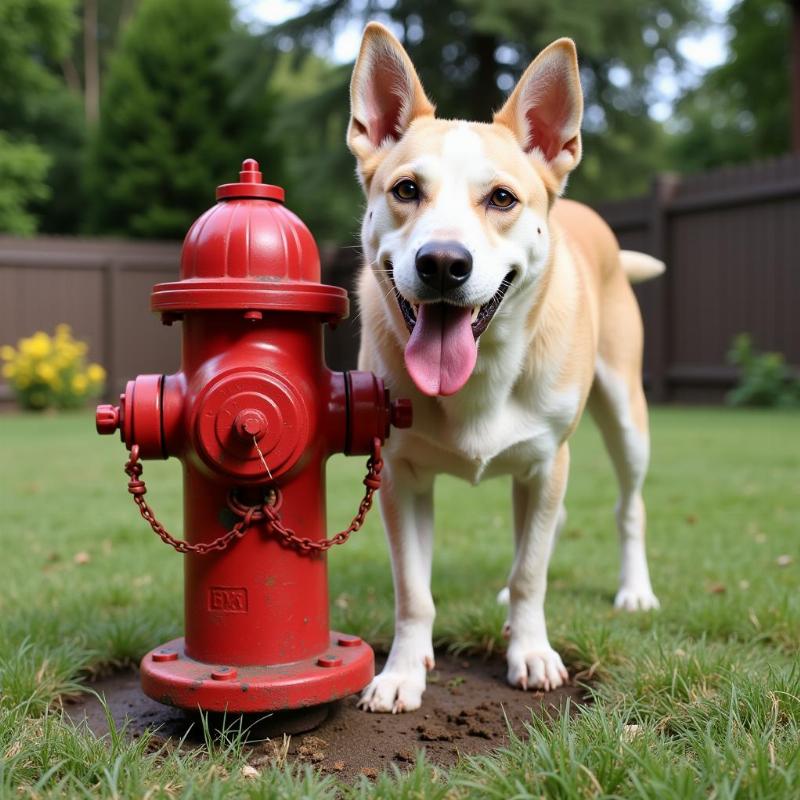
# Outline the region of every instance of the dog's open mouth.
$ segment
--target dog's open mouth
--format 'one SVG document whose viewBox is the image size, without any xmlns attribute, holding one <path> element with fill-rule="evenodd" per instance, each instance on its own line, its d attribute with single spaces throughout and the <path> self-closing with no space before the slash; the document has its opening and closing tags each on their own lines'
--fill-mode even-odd
<svg viewBox="0 0 800 800">
<path fill-rule="evenodd" d="M 487 328 L 515 277 L 516 273 L 512 270 L 504 278 L 498 290 L 490 300 L 482 305 L 471 308 L 471 326 L 473 334 L 476 340 Z M 411 334 L 416 326 L 420 305 L 413 305 L 402 296 L 391 277 L 392 286 L 405 323 Z"/>
<path fill-rule="evenodd" d="M 443 396 L 452 395 L 463 387 L 473 372 L 477 359 L 477 341 L 492 320 L 515 276 L 515 272 L 511 271 L 506 275 L 494 296 L 487 302 L 477 307 L 459 306 L 444 302 L 429 302 L 414 306 L 402 296 L 392 282 L 399 307 L 411 335 L 405 349 L 405 363 L 409 374 L 420 391 L 429 396 Z"/>
</svg>

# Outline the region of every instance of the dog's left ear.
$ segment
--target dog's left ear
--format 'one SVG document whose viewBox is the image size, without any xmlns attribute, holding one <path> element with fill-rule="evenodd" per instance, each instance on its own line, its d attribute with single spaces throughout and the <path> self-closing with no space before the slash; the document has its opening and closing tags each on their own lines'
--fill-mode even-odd
<svg viewBox="0 0 800 800">
<path fill-rule="evenodd" d="M 351 117 L 347 133 L 347 144 L 360 163 L 368 158 L 386 142 L 398 140 L 414 119 L 420 116 L 432 116 L 435 109 L 427 97 L 409 57 L 400 43 L 388 29 L 372 21 L 365 29 L 351 81 Z"/>
<path fill-rule="evenodd" d="M 581 143 L 580 128 L 583 111 L 583 100 L 575 45 L 571 39 L 562 38 L 546 47 L 528 67 L 501 110 L 494 115 L 494 121 L 511 129 L 525 151 L 529 153 L 538 150 L 554 174 L 563 190 L 568 175 L 579 163 L 581 156 Z"/>
</svg>

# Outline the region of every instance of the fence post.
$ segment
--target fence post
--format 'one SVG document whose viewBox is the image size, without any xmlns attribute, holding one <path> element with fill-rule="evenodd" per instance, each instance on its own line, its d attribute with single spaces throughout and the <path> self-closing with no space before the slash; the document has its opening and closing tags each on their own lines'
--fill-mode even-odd
<svg viewBox="0 0 800 800">
<path fill-rule="evenodd" d="M 649 247 L 650 254 L 666 263 L 666 272 L 656 282 L 654 286 L 656 297 L 653 329 L 655 336 L 651 336 L 650 385 L 650 399 L 655 402 L 666 402 L 669 398 L 668 372 L 670 364 L 671 316 L 670 309 L 671 266 L 669 262 L 669 250 L 670 234 L 668 212 L 668 206 L 681 181 L 677 175 L 669 173 L 656 175 L 652 185 L 649 227 L 650 240 Z"/>
<path fill-rule="evenodd" d="M 118 291 L 118 277 L 121 266 L 116 260 L 109 260 L 103 264 L 102 299 L 101 319 L 102 329 L 101 337 L 102 347 L 101 359 L 106 371 L 106 383 L 103 400 L 110 401 L 118 397 L 120 390 L 117 384 L 119 373 L 117 358 L 116 306 Z"/>
</svg>

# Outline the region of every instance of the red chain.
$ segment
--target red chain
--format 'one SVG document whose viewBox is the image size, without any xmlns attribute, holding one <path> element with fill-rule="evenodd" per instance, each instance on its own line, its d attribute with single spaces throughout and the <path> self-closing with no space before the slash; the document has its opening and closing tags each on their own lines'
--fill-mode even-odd
<svg viewBox="0 0 800 800">
<path fill-rule="evenodd" d="M 372 505 L 375 492 L 380 488 L 382 465 L 380 438 L 375 437 L 372 444 L 372 453 L 367 462 L 367 474 L 363 480 L 366 489 L 356 514 L 348 527 L 330 538 L 319 541 L 299 536 L 281 522 L 279 512 L 282 502 L 282 495 L 278 487 L 269 487 L 266 492 L 271 498 L 261 505 L 245 506 L 237 500 L 234 490 L 229 491 L 227 500 L 228 506 L 239 519 L 231 530 L 211 542 L 194 544 L 174 538 L 157 519 L 145 500 L 146 486 L 141 477 L 143 468 L 139 460 L 139 445 L 132 445 L 130 459 L 126 462 L 124 470 L 129 477 L 128 488 L 142 516 L 161 539 L 180 553 L 206 554 L 211 551 L 221 551 L 227 548 L 233 540 L 243 538 L 253 523 L 263 523 L 269 532 L 278 536 L 283 542 L 304 552 L 325 552 L 335 545 L 346 543 L 352 533 L 361 528 Z"/>
</svg>

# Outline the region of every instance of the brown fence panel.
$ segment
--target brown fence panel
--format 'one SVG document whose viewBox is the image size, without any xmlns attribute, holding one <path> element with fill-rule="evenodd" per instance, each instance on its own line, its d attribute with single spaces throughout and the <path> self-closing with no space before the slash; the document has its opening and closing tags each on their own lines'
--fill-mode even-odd
<svg viewBox="0 0 800 800">
<path fill-rule="evenodd" d="M 177 279 L 180 244 L 51 237 L 24 239 L 0 236 L 0 344 L 13 344 L 39 330 L 52 331 L 57 323 L 66 322 L 72 326 L 75 336 L 88 343 L 90 358 L 103 364 L 108 373 L 107 398 L 113 398 L 124 390 L 125 382 L 141 373 L 169 373 L 178 369 L 180 357 L 180 328 L 171 329 L 162 325 L 158 316 L 149 311 L 150 293 L 155 283 Z M 350 369 L 356 365 L 359 338 L 356 304 L 351 300 L 351 316 L 326 334 L 326 352 L 329 365 L 335 369 Z M 351 291 L 360 261 L 357 252 L 351 249 L 330 247 L 322 249 L 323 279 Z M 0 380 L 0 405 L 11 400 L 10 388 Z"/>
<path fill-rule="evenodd" d="M 149 294 L 153 283 L 174 279 L 178 274 L 179 243 L 131 243 L 112 240 L 96 240 L 49 237 L 30 239 L 0 237 L 0 344 L 16 344 L 18 339 L 40 330 L 51 332 L 56 324 L 64 322 L 72 326 L 75 336 L 88 342 L 90 358 L 103 364 L 109 373 L 107 396 L 112 397 L 122 391 L 126 380 L 141 372 L 167 372 L 176 370 L 179 360 L 179 338 L 163 327 L 158 317 L 149 311 Z M 9 401 L 11 394 L 8 385 L 0 383 L 0 401 Z"/>
<path fill-rule="evenodd" d="M 794 368 L 800 367 L 800 264 L 796 249 L 800 227 L 800 157 L 793 155 L 771 161 L 679 178 L 665 176 L 656 182 L 650 196 L 603 205 L 599 210 L 615 230 L 623 247 L 642 250 L 665 260 L 668 272 L 656 281 L 636 287 L 646 326 L 645 370 L 646 386 L 653 399 L 694 402 L 719 401 L 736 380 L 736 371 L 725 361 L 732 339 L 743 331 L 751 334 L 758 349 L 782 352 Z"/>
<path fill-rule="evenodd" d="M 781 351 L 793 367 L 800 367 L 800 258 L 796 255 L 800 233 L 800 157 L 793 155 L 778 160 L 680 178 L 670 175 L 658 177 L 649 195 L 605 204 L 598 209 L 613 228 L 623 248 L 650 253 L 668 263 L 665 276 L 635 287 L 645 326 L 644 378 L 648 393 L 654 401 L 719 402 L 736 380 L 736 372 L 725 359 L 733 337 L 742 332 L 751 332 L 758 349 Z M 351 318 L 328 337 L 327 353 L 330 363 L 339 369 L 355 365 L 358 339 L 357 308 L 351 308 Z M 352 290 L 360 261 L 353 250 L 342 250 L 325 258 L 327 280 Z"/>
<path fill-rule="evenodd" d="M 800 231 L 800 155 L 683 178 L 659 177 L 649 195 L 603 205 L 600 209 L 625 248 L 651 253 L 667 262 L 667 274 L 635 288 L 645 322 L 645 383 L 652 400 L 719 401 L 736 378 L 724 357 L 734 335 L 749 331 L 760 349 L 781 351 L 795 368 L 800 367 L 800 262 L 797 254 Z M 176 243 L 132 242 L 45 237 L 25 239 L 0 236 L 0 344 L 11 343 L 40 329 L 51 331 L 59 321 L 71 324 L 77 336 L 89 342 L 91 358 L 100 361 L 109 372 L 109 397 L 122 391 L 125 380 L 141 373 L 173 372 L 179 364 L 179 333 L 164 327 L 148 307 L 152 284 L 177 277 L 180 245 Z M 357 250 L 336 247 L 322 249 L 323 279 L 351 291 L 351 317 L 326 334 L 326 355 L 332 369 L 348 369 L 356 366 L 360 325 L 353 290 L 361 260 Z M 9 388 L 0 382 L 0 402 L 10 398 Z"/>
</svg>

